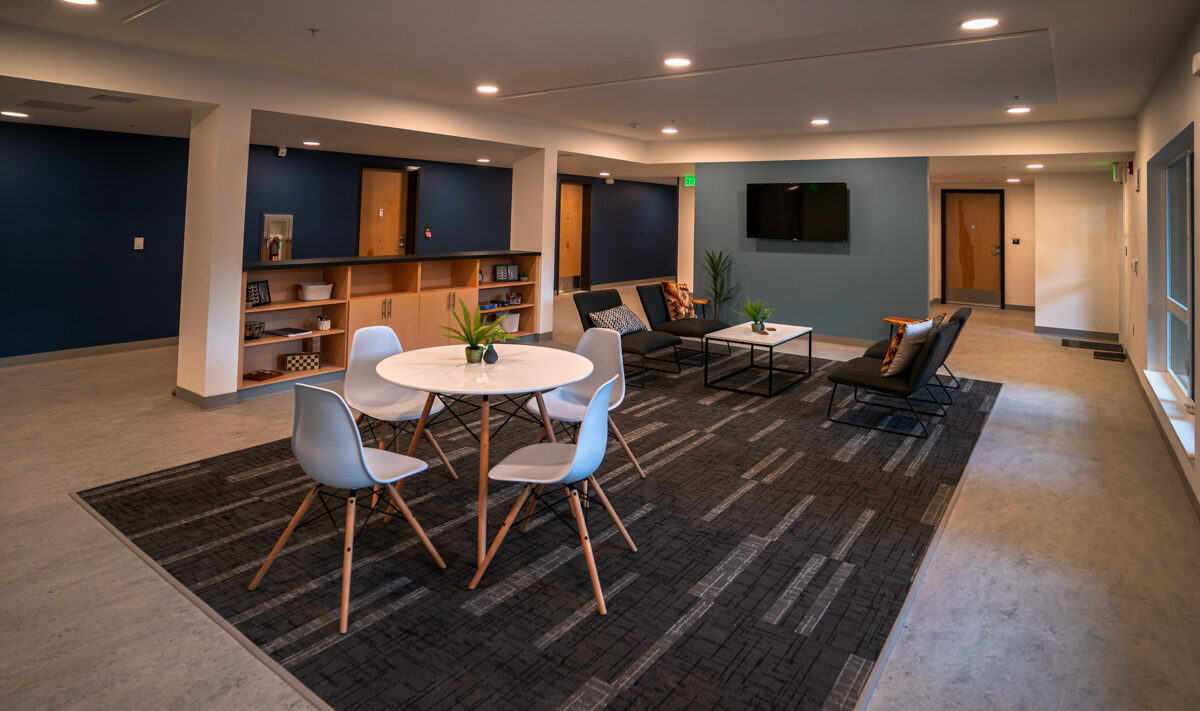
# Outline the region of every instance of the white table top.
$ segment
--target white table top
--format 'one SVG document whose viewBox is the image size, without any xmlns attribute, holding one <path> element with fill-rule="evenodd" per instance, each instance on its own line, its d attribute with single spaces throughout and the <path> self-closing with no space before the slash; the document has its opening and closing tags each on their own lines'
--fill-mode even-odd
<svg viewBox="0 0 1200 711">
<path fill-rule="evenodd" d="M 754 333 L 751 329 L 751 321 L 740 324 L 706 334 L 705 338 L 724 341 L 766 346 L 775 346 L 795 338 L 812 332 L 813 328 L 805 326 L 795 326 L 768 322 L 765 326 L 777 329 L 769 332 L 765 335 Z"/>
<path fill-rule="evenodd" d="M 495 344 L 499 359 L 495 364 L 467 364 L 465 358 L 465 345 L 442 346 L 409 351 L 386 358 L 377 365 L 377 372 L 382 378 L 397 385 L 423 391 L 456 395 L 483 395 L 528 393 L 552 389 L 587 378 L 593 369 L 592 361 L 572 352 L 551 348 L 517 344 Z"/>
</svg>

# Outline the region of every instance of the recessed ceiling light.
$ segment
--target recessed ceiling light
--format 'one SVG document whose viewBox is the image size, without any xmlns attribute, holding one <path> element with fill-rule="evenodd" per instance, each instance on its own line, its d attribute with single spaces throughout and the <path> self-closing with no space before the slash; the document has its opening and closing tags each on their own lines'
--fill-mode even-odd
<svg viewBox="0 0 1200 711">
<path fill-rule="evenodd" d="M 1007 109 L 1007 113 L 1014 114 L 1025 114 L 1031 112 L 1031 108 L 1027 106 L 1014 106 Z"/>
<path fill-rule="evenodd" d="M 0 111 L 0 115 L 17 118 L 28 118 L 30 114 L 20 112 L 12 111 Z"/>
<path fill-rule="evenodd" d="M 1009 183 L 1017 183 L 1021 182 L 1021 178 L 1008 178 L 1007 181 Z"/>
<path fill-rule="evenodd" d="M 680 56 L 672 56 L 664 59 L 664 64 L 669 67 L 676 68 L 680 68 L 690 66 L 691 60 L 688 58 Z"/>
<path fill-rule="evenodd" d="M 307 140 L 302 142 L 304 146 L 318 146 L 321 144 L 317 141 Z"/>
<path fill-rule="evenodd" d="M 89 6 L 97 4 L 97 0 L 63 0 L 69 4 L 82 5 Z"/>
<path fill-rule="evenodd" d="M 674 134 L 678 132 L 678 129 L 672 126 L 662 128 L 662 133 L 667 134 Z"/>
<path fill-rule="evenodd" d="M 490 162 L 490 158 L 478 158 L 476 159 L 478 163 L 488 163 Z"/>
<path fill-rule="evenodd" d="M 829 125 L 830 120 L 826 118 L 815 118 L 810 121 L 810 123 L 815 126 L 822 126 Z"/>
<path fill-rule="evenodd" d="M 974 18 L 963 21 L 960 26 L 964 29 L 969 30 L 976 30 L 989 29 L 997 26 L 1000 21 L 996 18 L 986 17 L 984 18 Z"/>
<path fill-rule="evenodd" d="M 602 171 L 597 174 L 602 177 L 607 177 L 611 175 L 611 173 L 606 171 Z"/>
<path fill-rule="evenodd" d="M 1044 168 L 1044 164 L 1036 163 L 1032 163 L 1025 166 L 1028 169 L 1040 169 Z"/>
<path fill-rule="evenodd" d="M 478 93 L 489 94 L 497 93 L 499 90 L 497 86 L 488 84 L 481 84 L 476 87 Z"/>
</svg>

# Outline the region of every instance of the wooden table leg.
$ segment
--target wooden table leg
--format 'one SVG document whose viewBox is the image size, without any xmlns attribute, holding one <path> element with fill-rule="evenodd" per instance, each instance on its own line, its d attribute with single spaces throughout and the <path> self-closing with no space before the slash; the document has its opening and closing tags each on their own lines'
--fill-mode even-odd
<svg viewBox="0 0 1200 711">
<path fill-rule="evenodd" d="M 486 553 L 487 497 L 489 461 L 489 395 L 483 395 L 481 404 L 479 478 L 479 495 L 477 565 L 481 567 Z"/>
<path fill-rule="evenodd" d="M 557 442 L 550 419 L 543 399 L 542 392 L 538 391 L 535 395 L 539 410 L 548 440 L 552 443 Z"/>
</svg>

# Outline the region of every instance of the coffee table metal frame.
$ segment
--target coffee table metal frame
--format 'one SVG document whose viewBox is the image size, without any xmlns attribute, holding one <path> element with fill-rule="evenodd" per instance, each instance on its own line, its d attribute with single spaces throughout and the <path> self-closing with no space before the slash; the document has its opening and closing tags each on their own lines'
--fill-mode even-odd
<svg viewBox="0 0 1200 711">
<path fill-rule="evenodd" d="M 707 387 L 766 397 L 772 397 L 805 380 L 813 372 L 812 363 L 812 328 L 767 323 L 767 327 L 783 328 L 789 331 L 781 336 L 774 334 L 759 337 L 751 330 L 749 322 L 708 334 L 704 338 L 704 383 Z M 749 363 L 743 367 L 720 376 L 714 379 L 710 377 L 709 364 L 709 340 L 750 346 Z M 804 335 L 808 336 L 808 368 L 803 371 L 785 368 L 774 364 L 774 347 Z M 766 393 L 744 388 L 719 384 L 748 370 L 768 370 Z M 775 372 L 805 376 L 793 379 L 777 391 L 773 388 Z M 755 348 L 766 348 L 768 352 L 767 364 L 763 365 L 755 362 Z M 766 342 L 756 342 L 755 338 L 761 338 Z M 796 328 L 794 333 L 789 332 Z"/>
</svg>

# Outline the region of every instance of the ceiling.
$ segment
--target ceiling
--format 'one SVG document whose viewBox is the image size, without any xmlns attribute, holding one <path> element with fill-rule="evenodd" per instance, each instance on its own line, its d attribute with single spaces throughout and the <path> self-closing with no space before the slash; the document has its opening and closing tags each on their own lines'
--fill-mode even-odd
<svg viewBox="0 0 1200 711">
<path fill-rule="evenodd" d="M 32 122 L 48 125 L 164 136 L 185 137 L 189 135 L 191 111 L 204 104 L 120 92 L 102 91 L 96 89 L 0 76 L 0 108 L 28 113 Z M 22 105 L 29 101 L 61 104 L 60 108 L 28 107 Z M 107 97 L 107 100 L 94 98 L 98 96 Z"/>
<path fill-rule="evenodd" d="M 1057 154 L 1049 156 L 1031 155 L 931 157 L 929 164 L 930 182 L 944 184 L 990 184 L 1002 183 L 1011 178 L 1019 178 L 1023 184 L 1034 184 L 1038 175 L 1048 173 L 1111 173 L 1113 163 L 1123 166 L 1134 157 L 1130 153 Z M 1030 164 L 1043 164 L 1042 169 L 1031 169 L 1024 167 Z"/>
<path fill-rule="evenodd" d="M 511 0 L 489 3 L 358 0 L 349 3 L 320 0 L 172 0 L 129 22 L 122 19 L 151 4 L 151 0 L 101 0 L 96 7 L 81 7 L 54 0 L 0 3 L 0 21 L 367 87 L 377 90 L 497 111 L 653 141 L 820 131 L 868 130 L 1132 116 L 1136 114 L 1165 63 L 1197 13 L 1196 0 L 1042 0 L 1037 2 L 985 0 L 859 0 L 851 4 L 811 0 L 756 0 L 752 4 L 715 0 L 613 0 L 585 5 L 554 0 Z M 973 15 L 994 15 L 1001 19 L 999 27 L 976 34 L 960 29 L 958 22 Z M 667 70 L 661 59 L 674 52 L 688 55 L 694 64 L 685 70 Z M 1033 106 L 1031 115 L 1010 119 L 1003 110 L 1015 101 Z M 498 84 L 500 94 L 484 98 L 473 90 L 480 81 Z M 832 125 L 816 129 L 807 122 L 817 114 L 832 119 Z M 671 120 L 681 130 L 672 138 L 659 132 Z"/>
</svg>

